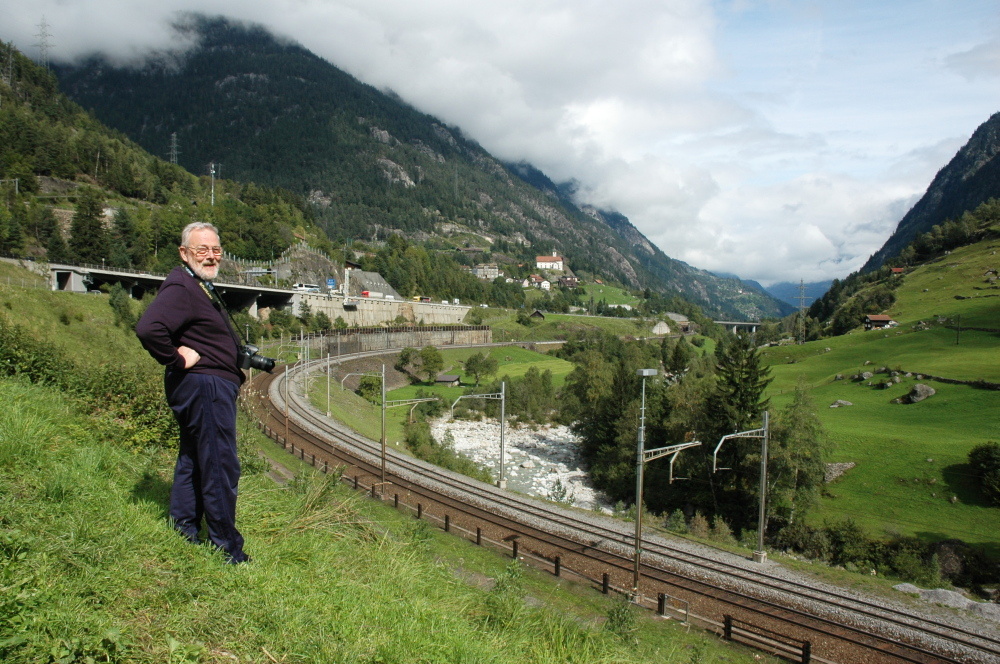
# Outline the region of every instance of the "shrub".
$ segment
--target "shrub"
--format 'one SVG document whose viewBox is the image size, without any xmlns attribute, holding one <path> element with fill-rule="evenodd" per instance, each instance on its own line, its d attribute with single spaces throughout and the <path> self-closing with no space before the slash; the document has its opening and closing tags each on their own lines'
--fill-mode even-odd
<svg viewBox="0 0 1000 664">
<path fill-rule="evenodd" d="M 66 364 L 60 353 L 50 345 L 38 340 L 27 330 L 0 315 L 0 375 L 15 376 L 22 376 L 35 383 L 57 384 L 61 387 L 67 387 L 65 368 Z"/>
<path fill-rule="evenodd" d="M 833 563 L 846 566 L 850 564 L 857 565 L 864 564 L 869 565 L 871 543 L 860 526 L 850 519 L 849 519 L 842 522 L 827 526 L 831 545 L 831 558 Z"/>
<path fill-rule="evenodd" d="M 972 449 L 968 456 L 969 461 L 974 476 L 978 479 L 982 493 L 992 505 L 1000 505 L 1000 443 L 989 441 Z"/>
<path fill-rule="evenodd" d="M 830 559 L 832 548 L 831 541 L 827 532 L 821 529 L 814 529 L 801 522 L 796 522 L 785 527 L 777 533 L 774 543 L 779 548 L 798 552 L 812 559 L 825 561 Z"/>
<path fill-rule="evenodd" d="M 487 482 L 493 482 L 490 474 L 485 470 L 479 467 L 470 459 L 456 453 L 449 444 L 437 442 L 431 434 L 429 425 L 424 421 L 405 425 L 404 430 L 405 440 L 409 448 L 416 457 L 447 469 Z"/>
<path fill-rule="evenodd" d="M 707 539 L 710 535 L 711 530 L 707 518 L 699 512 L 696 512 L 695 516 L 689 522 L 688 527 L 690 534 L 696 537 Z"/>
<path fill-rule="evenodd" d="M 130 295 L 120 283 L 115 283 L 111 290 L 109 299 L 109 303 L 114 313 L 114 324 L 125 329 L 133 329 L 137 321 L 135 313 L 132 306 L 132 301 Z"/>
<path fill-rule="evenodd" d="M 635 607 L 625 595 L 620 595 L 617 600 L 613 602 L 608 612 L 604 629 L 615 635 L 621 642 L 635 646 L 638 642 L 636 635 L 638 628 L 638 621 Z"/>
<path fill-rule="evenodd" d="M 501 629 L 515 625 L 518 617 L 524 612 L 522 568 L 517 561 L 513 561 L 497 576 L 493 587 L 487 594 L 484 601 L 487 623 Z"/>
<path fill-rule="evenodd" d="M 667 530 L 678 533 L 683 534 L 688 532 L 688 527 L 683 513 L 680 509 L 676 509 L 665 519 L 664 526 Z"/>
<path fill-rule="evenodd" d="M 712 523 L 712 528 L 710 538 L 714 541 L 727 544 L 732 544 L 736 542 L 731 529 L 724 519 L 719 515 L 714 515 Z"/>
</svg>

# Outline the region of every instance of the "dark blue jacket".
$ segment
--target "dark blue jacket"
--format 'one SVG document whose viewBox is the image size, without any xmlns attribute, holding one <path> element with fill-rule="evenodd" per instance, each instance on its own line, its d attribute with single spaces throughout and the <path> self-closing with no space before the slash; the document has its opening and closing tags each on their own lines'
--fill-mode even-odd
<svg viewBox="0 0 1000 664">
<path fill-rule="evenodd" d="M 191 347 L 202 356 L 187 372 L 216 375 L 241 385 L 245 376 L 238 366 L 237 357 L 239 343 L 228 320 L 228 315 L 206 292 L 200 279 L 189 274 L 183 266 L 179 266 L 170 273 L 161 286 L 157 296 L 143 314 L 136 327 L 136 333 L 143 346 L 158 363 L 165 365 L 168 376 L 184 372 L 184 359 L 176 349 L 181 346 Z"/>
</svg>

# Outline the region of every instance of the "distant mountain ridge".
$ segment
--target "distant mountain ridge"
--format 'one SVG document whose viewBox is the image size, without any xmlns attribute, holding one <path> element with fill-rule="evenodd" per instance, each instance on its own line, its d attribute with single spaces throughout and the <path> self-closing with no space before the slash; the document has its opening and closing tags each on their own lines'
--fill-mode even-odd
<svg viewBox="0 0 1000 664">
<path fill-rule="evenodd" d="M 167 157 L 173 136 L 179 149 L 178 163 L 204 175 L 213 162 L 224 177 L 286 188 L 309 199 L 318 223 L 335 243 L 355 238 L 382 239 L 397 231 L 416 241 L 434 241 L 442 250 L 470 248 L 510 259 L 512 270 L 553 249 L 566 257 L 572 270 L 615 279 L 627 287 L 680 295 L 704 308 L 708 315 L 756 319 L 783 315 L 783 305 L 771 296 L 665 256 L 621 214 L 578 206 L 572 199 L 572 184 L 557 185 L 528 164 L 504 165 L 455 128 L 357 80 L 297 44 L 275 38 L 262 27 L 237 24 L 221 18 L 191 16 L 177 28 L 196 36 L 200 46 L 183 54 L 166 56 L 139 69 L 115 66 L 97 57 L 76 65 L 54 68 L 67 95 L 151 152 Z"/>
<path fill-rule="evenodd" d="M 992 198 L 1000 198 L 1000 161 L 997 157 L 1000 152 L 1000 113 L 995 113 L 975 131 L 969 140 L 937 174 L 922 197 L 904 216 L 893 233 L 882 247 L 872 255 L 862 268 L 862 272 L 869 272 L 882 266 L 886 260 L 895 256 L 918 235 L 930 231 L 933 226 L 941 224 L 949 219 L 957 221 L 964 213 L 972 210 Z"/>
<path fill-rule="evenodd" d="M 804 298 L 802 304 L 808 308 L 814 301 L 828 291 L 832 284 L 832 280 L 818 282 L 801 283 L 795 282 L 782 282 L 773 284 L 766 289 L 771 295 L 791 305 L 797 309 L 799 305 L 800 289 L 801 285 L 801 294 Z"/>
</svg>

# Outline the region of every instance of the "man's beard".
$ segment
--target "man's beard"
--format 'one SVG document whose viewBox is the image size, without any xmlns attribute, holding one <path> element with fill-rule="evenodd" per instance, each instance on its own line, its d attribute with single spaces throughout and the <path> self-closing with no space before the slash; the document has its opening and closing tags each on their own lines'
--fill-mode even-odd
<svg viewBox="0 0 1000 664">
<path fill-rule="evenodd" d="M 217 262 L 211 265 L 201 264 L 195 262 L 189 265 L 194 273 L 203 280 L 208 281 L 214 280 L 218 276 L 219 263 Z"/>
</svg>

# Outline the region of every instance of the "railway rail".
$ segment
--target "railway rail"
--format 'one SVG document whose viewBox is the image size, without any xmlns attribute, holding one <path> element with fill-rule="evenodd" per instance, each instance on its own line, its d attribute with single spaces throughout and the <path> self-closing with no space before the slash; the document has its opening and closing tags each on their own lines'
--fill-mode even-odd
<svg viewBox="0 0 1000 664">
<path fill-rule="evenodd" d="M 834 662 L 840 664 L 894 662 L 975 664 L 1000 662 L 1000 642 L 995 625 L 970 628 L 957 619 L 951 620 L 793 577 L 775 563 L 755 564 L 731 554 L 704 554 L 688 543 L 644 536 L 639 592 L 632 593 L 634 535 L 631 526 L 599 515 L 577 511 L 511 493 L 385 448 L 328 418 L 310 405 L 302 387 L 308 373 L 340 362 L 385 354 L 384 350 L 310 361 L 253 380 L 266 411 L 260 424 L 267 434 L 288 450 L 324 470 L 343 468 L 342 479 L 382 500 L 392 500 L 396 507 L 412 509 L 418 518 L 434 519 L 446 530 L 494 546 L 560 575 L 571 574 L 604 590 L 629 593 L 637 603 L 650 608 L 654 599 L 658 613 L 686 620 L 794 661 Z"/>
</svg>

